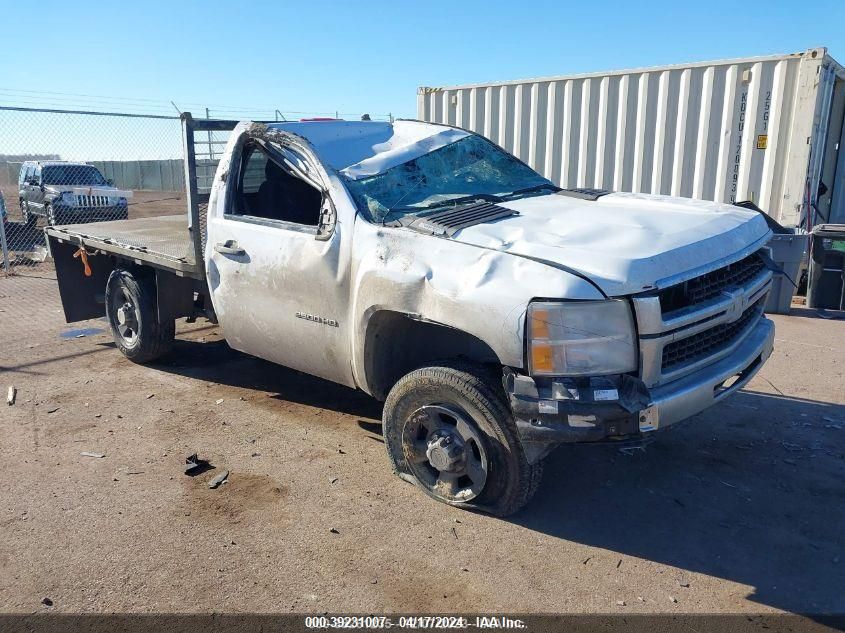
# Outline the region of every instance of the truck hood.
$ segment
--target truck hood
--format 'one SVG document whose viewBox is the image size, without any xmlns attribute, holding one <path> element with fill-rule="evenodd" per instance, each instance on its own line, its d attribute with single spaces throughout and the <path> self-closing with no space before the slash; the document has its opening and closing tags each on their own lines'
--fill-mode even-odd
<svg viewBox="0 0 845 633">
<path fill-rule="evenodd" d="M 520 214 L 489 223 L 472 226 L 459 231 L 451 238 L 462 243 L 526 257 L 573 270 L 589 278 L 608 296 L 621 296 L 669 286 L 717 268 L 762 246 L 770 237 L 769 228 L 760 214 L 726 204 L 647 194 L 612 193 L 593 201 L 553 194 L 497 203 Z"/>
<path fill-rule="evenodd" d="M 78 195 L 113 195 L 117 188 L 110 185 L 94 185 L 90 186 L 84 185 L 45 185 L 45 192 L 56 194 L 60 194 L 66 192 L 76 193 Z"/>
</svg>

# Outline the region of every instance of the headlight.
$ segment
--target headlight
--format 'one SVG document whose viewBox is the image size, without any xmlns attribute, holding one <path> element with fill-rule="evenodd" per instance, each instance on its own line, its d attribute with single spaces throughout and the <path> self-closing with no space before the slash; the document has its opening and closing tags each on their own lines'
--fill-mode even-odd
<svg viewBox="0 0 845 633">
<path fill-rule="evenodd" d="M 62 204 L 69 206 L 75 206 L 76 202 L 76 196 L 71 192 L 62 192 L 60 200 Z"/>
<path fill-rule="evenodd" d="M 633 318 L 628 303 L 622 299 L 601 301 L 535 302 L 529 304 L 527 318 L 528 353 L 529 371 L 531 375 L 578 376 L 590 376 L 624 373 L 637 370 L 637 350 Z"/>
</svg>

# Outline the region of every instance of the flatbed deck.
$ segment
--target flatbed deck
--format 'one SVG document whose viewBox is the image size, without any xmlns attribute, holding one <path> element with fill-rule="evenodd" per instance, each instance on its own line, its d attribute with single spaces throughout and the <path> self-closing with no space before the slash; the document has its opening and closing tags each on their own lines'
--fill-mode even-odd
<svg viewBox="0 0 845 633">
<path fill-rule="evenodd" d="M 45 228 L 46 234 L 62 243 L 78 244 L 90 251 L 98 251 L 171 271 L 180 276 L 203 279 L 202 268 L 197 264 L 185 214 L 146 218 L 54 226 Z"/>
</svg>

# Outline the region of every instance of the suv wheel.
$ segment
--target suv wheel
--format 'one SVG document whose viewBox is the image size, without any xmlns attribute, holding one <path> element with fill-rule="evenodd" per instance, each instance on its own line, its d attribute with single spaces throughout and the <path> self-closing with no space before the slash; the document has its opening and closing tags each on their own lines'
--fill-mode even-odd
<svg viewBox="0 0 845 633">
<path fill-rule="evenodd" d="M 464 508 L 481 510 L 499 516 L 507 516 L 521 509 L 537 491 L 542 475 L 542 464 L 529 464 L 520 445 L 512 415 L 504 400 L 500 382 L 479 366 L 445 363 L 414 371 L 402 378 L 389 393 L 384 409 L 383 424 L 385 443 L 394 470 L 401 478 L 414 483 L 438 501 Z"/>
<path fill-rule="evenodd" d="M 27 226 L 31 227 L 35 225 L 37 221 L 37 216 L 34 215 L 30 210 L 28 202 L 21 199 L 20 202 L 20 207 L 22 218 L 23 223 Z"/>
<path fill-rule="evenodd" d="M 52 204 L 48 203 L 45 208 L 45 213 L 47 220 L 47 225 L 52 226 L 58 225 L 64 223 L 64 216 L 56 212 L 54 207 Z"/>
<path fill-rule="evenodd" d="M 106 304 L 107 316 L 116 346 L 131 361 L 142 364 L 152 361 L 168 353 L 173 345 L 175 334 L 175 320 L 161 323 L 158 315 L 155 277 L 151 274 L 138 273 L 134 274 L 126 270 L 116 269 L 110 274 L 106 287 Z"/>
</svg>

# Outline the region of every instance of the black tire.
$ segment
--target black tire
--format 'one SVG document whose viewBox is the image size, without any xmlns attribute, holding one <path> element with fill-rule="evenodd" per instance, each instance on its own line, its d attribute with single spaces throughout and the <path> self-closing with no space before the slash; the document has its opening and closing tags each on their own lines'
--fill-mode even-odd
<svg viewBox="0 0 845 633">
<path fill-rule="evenodd" d="M 45 213 L 48 226 L 53 226 L 58 225 L 65 224 L 65 218 L 63 214 L 56 212 L 54 206 L 50 203 L 45 204 Z"/>
<path fill-rule="evenodd" d="M 30 211 L 28 202 L 21 199 L 20 202 L 20 206 L 22 218 L 23 223 L 28 227 L 32 227 L 36 225 L 37 221 L 37 216 Z"/>
<path fill-rule="evenodd" d="M 116 346 L 127 359 L 140 364 L 151 362 L 165 355 L 172 349 L 175 335 L 175 319 L 161 324 L 158 317 L 155 276 L 145 271 L 133 272 L 117 268 L 110 274 L 106 288 L 106 314 Z"/>
<path fill-rule="evenodd" d="M 529 464 L 518 440 L 516 427 L 499 379 L 479 366 L 447 362 L 413 371 L 398 381 L 389 394 L 384 407 L 383 428 L 386 447 L 394 471 L 402 478 L 419 486 L 428 494 L 439 501 L 463 508 L 483 511 L 498 516 L 505 516 L 515 513 L 528 503 L 535 493 L 542 478 L 542 463 Z M 454 411 L 467 416 L 467 420 L 478 432 L 481 446 L 473 448 L 477 458 L 480 447 L 487 462 L 486 475 L 482 489 L 472 498 L 464 500 L 438 492 L 438 486 L 427 479 L 426 468 L 439 480 L 444 471 L 435 469 L 432 461 L 420 464 L 419 450 L 410 445 L 427 434 L 427 447 L 431 447 L 432 436 L 424 427 L 426 423 L 414 425 L 422 408 Z M 460 474 L 461 481 L 473 483 Z"/>
</svg>

